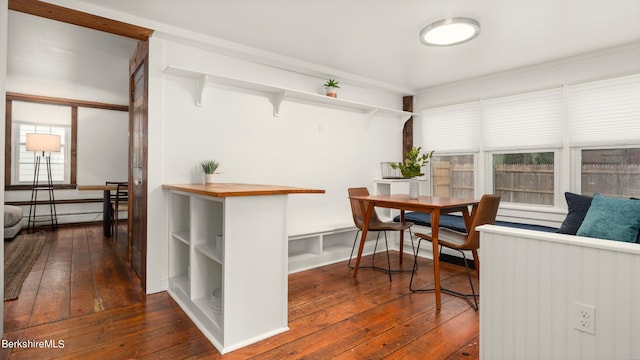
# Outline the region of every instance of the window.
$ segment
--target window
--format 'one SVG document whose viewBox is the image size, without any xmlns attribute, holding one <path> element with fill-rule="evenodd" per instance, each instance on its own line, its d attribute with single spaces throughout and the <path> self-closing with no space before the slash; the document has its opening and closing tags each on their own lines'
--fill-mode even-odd
<svg viewBox="0 0 640 360">
<path fill-rule="evenodd" d="M 13 148 L 17 149 L 14 169 L 13 173 L 15 177 L 13 181 L 14 184 L 32 184 L 34 179 L 35 169 L 35 162 L 36 156 L 42 156 L 41 153 L 26 151 L 26 137 L 27 133 L 54 134 L 60 136 L 60 152 L 54 153 L 45 153 L 45 156 L 50 156 L 52 179 L 54 183 L 69 183 L 69 168 L 67 160 L 68 136 L 70 129 L 66 127 L 30 124 L 13 124 L 16 142 Z M 47 174 L 43 160 L 39 173 L 39 183 L 46 183 L 47 179 Z"/>
<path fill-rule="evenodd" d="M 607 196 L 628 198 L 629 197 L 640 197 L 640 148 L 621 148 L 616 149 L 591 149 L 581 150 L 581 192 L 585 195 L 590 195 L 597 193 Z"/>
<path fill-rule="evenodd" d="M 445 156 L 434 156 L 431 162 L 433 181 L 433 196 L 447 196 L 461 198 L 474 198 L 474 155 L 449 155 Z"/>
<path fill-rule="evenodd" d="M 26 150 L 26 135 L 30 133 L 51 134 L 60 135 L 60 152 L 54 153 L 45 153 L 44 156 L 50 156 L 52 172 L 52 179 L 54 184 L 70 184 L 70 156 L 69 141 L 71 137 L 72 115 L 72 107 L 67 105 L 51 104 L 14 100 L 11 104 L 11 143 L 12 155 L 10 185 L 32 185 L 34 178 L 36 156 L 42 156 L 42 154 Z M 47 182 L 46 162 L 42 161 L 39 173 L 39 183 Z"/>
<path fill-rule="evenodd" d="M 554 152 L 534 152 L 530 153 L 515 153 L 493 154 L 493 181 L 494 193 L 501 195 L 501 201 L 505 202 L 529 204 L 544 205 L 554 205 Z"/>
<path fill-rule="evenodd" d="M 72 188 L 78 181 L 78 169 L 82 169 L 80 174 L 86 183 L 93 183 L 109 176 L 120 178 L 122 173 L 127 174 L 128 138 L 128 105 L 121 105 L 14 93 L 6 92 L 6 116 L 5 147 L 7 154 L 5 165 L 5 185 L 7 190 L 19 190 L 30 189 L 33 184 L 35 152 L 25 151 L 26 133 L 58 134 L 61 138 L 61 152 L 51 154 L 53 183 L 56 188 Z M 42 167 L 40 173 L 40 181 L 46 180 L 46 172 Z M 79 134 L 83 137 L 78 142 Z"/>
</svg>

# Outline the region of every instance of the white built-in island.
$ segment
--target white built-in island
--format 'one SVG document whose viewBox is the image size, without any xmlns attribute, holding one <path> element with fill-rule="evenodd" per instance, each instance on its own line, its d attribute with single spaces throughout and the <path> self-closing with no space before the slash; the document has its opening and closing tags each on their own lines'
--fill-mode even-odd
<svg viewBox="0 0 640 360">
<path fill-rule="evenodd" d="M 287 270 L 288 262 L 287 211 L 287 198 L 289 194 L 324 193 L 324 190 L 282 186 L 226 183 L 205 184 L 162 185 L 168 198 L 169 214 L 169 281 L 168 292 L 219 351 L 223 354 L 288 330 L 287 314 L 288 292 Z"/>
</svg>

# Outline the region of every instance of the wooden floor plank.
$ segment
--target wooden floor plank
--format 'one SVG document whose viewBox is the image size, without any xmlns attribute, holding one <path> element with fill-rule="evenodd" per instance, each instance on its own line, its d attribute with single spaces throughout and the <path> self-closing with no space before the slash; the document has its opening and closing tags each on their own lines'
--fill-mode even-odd
<svg viewBox="0 0 640 360">
<path fill-rule="evenodd" d="M 125 244 L 103 236 L 101 224 L 71 227 L 62 227 L 55 232 L 48 232 L 46 242 L 39 259 L 29 275 L 17 300 L 5 302 L 5 340 L 64 340 L 64 349 L 0 349 L 0 359 L 120 359 L 124 358 L 147 359 L 311 359 L 477 359 L 479 355 L 478 341 L 479 315 L 462 299 L 443 294 L 442 311 L 435 311 L 435 296 L 431 293 L 412 293 L 407 289 L 411 273 L 394 273 L 392 283 L 385 273 L 363 268 L 355 281 L 346 261 L 290 275 L 289 280 L 289 331 L 223 355 L 217 351 L 166 292 L 149 295 L 142 294 L 139 281 L 127 263 Z M 467 292 L 468 282 L 464 268 L 443 263 L 441 268 L 443 284 Z M 433 286 L 432 261 L 420 258 L 416 281 L 427 286 Z M 403 260 L 405 267 L 413 263 L 413 258 L 405 254 Z M 398 253 L 392 251 L 392 265 L 397 265 Z"/>
<path fill-rule="evenodd" d="M 80 228 L 73 230 L 73 247 L 71 269 L 71 300 L 70 305 L 72 316 L 79 316 L 91 313 L 96 311 L 98 306 L 96 299 L 96 290 L 88 244 L 84 229 Z"/>
<path fill-rule="evenodd" d="M 63 232 L 50 232 L 51 246 L 41 280 L 37 292 L 32 312 L 28 326 L 33 326 L 49 322 L 61 320 L 65 319 L 69 317 L 71 272 L 71 265 L 73 244 L 72 239 L 72 232 L 67 231 Z"/>
</svg>

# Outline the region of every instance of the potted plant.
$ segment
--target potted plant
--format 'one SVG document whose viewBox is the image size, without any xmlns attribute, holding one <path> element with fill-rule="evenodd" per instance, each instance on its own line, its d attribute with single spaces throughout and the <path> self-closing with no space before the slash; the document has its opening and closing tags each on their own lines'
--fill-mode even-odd
<svg viewBox="0 0 640 360">
<path fill-rule="evenodd" d="M 332 97 L 337 98 L 337 91 L 340 87 L 338 82 L 334 79 L 329 79 L 324 85 L 326 93 L 326 95 Z"/>
<path fill-rule="evenodd" d="M 213 160 L 205 160 L 200 162 L 200 165 L 205 175 L 205 184 L 207 184 L 214 183 L 215 177 L 216 172 L 220 165 L 220 162 Z"/>
<path fill-rule="evenodd" d="M 428 164 L 433 155 L 434 150 L 427 154 L 421 154 L 421 147 L 414 147 L 406 153 L 406 157 L 403 163 L 392 163 L 391 166 L 394 169 L 400 169 L 401 174 L 406 178 L 410 178 L 409 195 L 410 199 L 417 199 L 419 195 L 419 185 L 416 177 L 424 175 L 422 172 L 422 168 Z"/>
</svg>

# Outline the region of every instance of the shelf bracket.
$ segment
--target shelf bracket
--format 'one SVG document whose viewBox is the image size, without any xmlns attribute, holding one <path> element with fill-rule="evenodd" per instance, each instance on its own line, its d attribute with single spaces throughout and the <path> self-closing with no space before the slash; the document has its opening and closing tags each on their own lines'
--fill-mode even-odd
<svg viewBox="0 0 640 360">
<path fill-rule="evenodd" d="M 409 113 L 410 114 L 406 114 L 398 115 L 398 119 L 404 124 L 407 121 L 413 116 L 414 116 L 413 114 Z"/>
<path fill-rule="evenodd" d="M 365 129 L 368 129 L 370 125 L 373 118 L 378 111 L 378 109 L 372 109 L 368 111 L 367 110 L 365 117 Z"/>
<path fill-rule="evenodd" d="M 202 100 L 203 96 L 203 94 L 207 79 L 207 75 L 203 75 L 196 79 L 195 105 L 199 107 L 203 106 Z"/>
<path fill-rule="evenodd" d="M 280 111 L 280 106 L 282 103 L 287 93 L 287 91 L 285 90 L 280 92 L 276 93 L 273 99 L 273 116 L 275 117 L 279 117 Z"/>
</svg>

